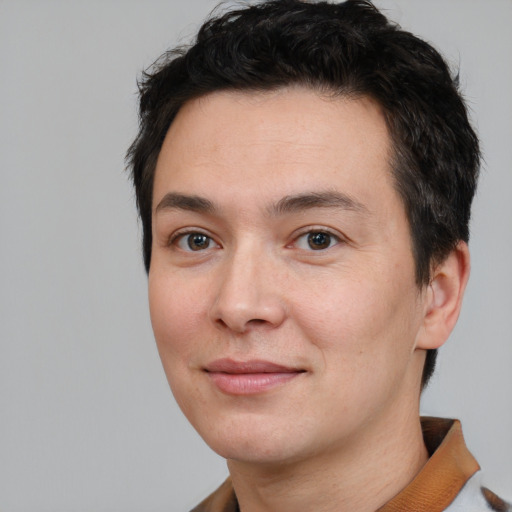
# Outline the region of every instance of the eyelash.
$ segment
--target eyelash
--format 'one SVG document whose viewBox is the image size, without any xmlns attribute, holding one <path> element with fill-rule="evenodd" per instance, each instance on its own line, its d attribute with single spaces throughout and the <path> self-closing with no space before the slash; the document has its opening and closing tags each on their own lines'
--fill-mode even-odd
<svg viewBox="0 0 512 512">
<path fill-rule="evenodd" d="M 189 248 L 184 248 L 179 246 L 179 242 L 188 240 L 192 236 L 198 236 L 205 237 L 208 241 L 208 246 L 204 249 L 210 249 L 212 243 L 219 246 L 211 236 L 197 229 L 193 230 L 190 230 L 178 232 L 172 235 L 168 243 L 169 246 L 178 246 L 182 251 L 187 252 L 202 252 L 202 250 L 200 249 L 195 250 L 190 247 L 190 244 L 187 244 Z"/>
<path fill-rule="evenodd" d="M 326 229 L 309 229 L 298 234 L 293 240 L 291 244 L 287 245 L 288 248 L 295 247 L 304 251 L 319 252 L 323 252 L 344 241 L 340 236 Z M 168 245 L 171 246 L 176 246 L 185 252 L 203 252 L 203 250 L 211 249 L 211 245 L 214 244 L 220 247 L 211 236 L 199 230 L 190 230 L 176 233 L 170 238 Z M 190 246 L 190 237 L 194 236 L 204 237 L 209 244 L 203 249 L 199 248 L 195 250 Z M 328 244 L 324 247 L 313 248 L 310 243 L 311 241 L 311 237 L 318 235 L 328 237 Z M 309 248 L 299 246 L 299 241 L 305 238 Z M 181 241 L 186 241 L 188 247 L 186 248 L 179 245 Z"/>
<path fill-rule="evenodd" d="M 323 228 L 308 228 L 308 230 L 298 234 L 299 235 L 294 238 L 293 245 L 304 251 L 321 252 L 325 251 L 343 242 L 343 238 L 336 234 L 330 231 Z M 329 242 L 326 247 L 314 248 L 309 244 L 310 238 L 315 235 L 321 235 L 329 237 Z M 299 247 L 298 242 L 304 238 L 305 238 L 309 248 L 303 247 Z"/>
</svg>

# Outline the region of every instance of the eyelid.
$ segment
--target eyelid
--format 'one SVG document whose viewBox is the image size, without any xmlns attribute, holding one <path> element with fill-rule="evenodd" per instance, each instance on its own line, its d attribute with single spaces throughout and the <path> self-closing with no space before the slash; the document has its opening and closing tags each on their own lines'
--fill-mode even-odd
<svg viewBox="0 0 512 512">
<path fill-rule="evenodd" d="M 173 246 L 177 246 L 177 242 L 182 239 L 189 235 L 196 234 L 200 234 L 205 236 L 209 238 L 216 247 L 221 248 L 221 246 L 212 235 L 205 230 L 200 228 L 190 227 L 182 228 L 172 233 L 168 240 L 167 244 L 169 247 Z M 194 251 L 187 251 L 183 249 L 179 248 L 181 250 L 185 252 L 196 252 Z M 205 252 L 203 251 L 196 251 L 199 252 Z"/>
<path fill-rule="evenodd" d="M 292 241 L 288 246 L 296 246 L 297 242 L 300 238 L 313 233 L 324 233 L 330 236 L 335 240 L 335 244 L 325 249 L 321 250 L 314 251 L 313 249 L 302 249 L 302 250 L 321 253 L 324 252 L 341 243 L 347 243 L 350 239 L 338 231 L 324 226 L 308 226 L 301 229 L 294 233 Z"/>
</svg>

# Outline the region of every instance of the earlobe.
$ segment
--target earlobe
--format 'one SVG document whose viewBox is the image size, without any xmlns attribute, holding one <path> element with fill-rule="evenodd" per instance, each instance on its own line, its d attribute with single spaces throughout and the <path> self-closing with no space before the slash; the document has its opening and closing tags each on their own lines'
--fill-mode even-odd
<svg viewBox="0 0 512 512">
<path fill-rule="evenodd" d="M 470 257 L 467 244 L 461 241 L 450 253 L 445 260 L 434 269 L 432 279 L 425 294 L 424 315 L 423 324 L 418 337 L 416 348 L 423 349 L 436 349 L 445 343 L 454 327 L 460 312 L 463 297 L 470 271 Z"/>
</svg>

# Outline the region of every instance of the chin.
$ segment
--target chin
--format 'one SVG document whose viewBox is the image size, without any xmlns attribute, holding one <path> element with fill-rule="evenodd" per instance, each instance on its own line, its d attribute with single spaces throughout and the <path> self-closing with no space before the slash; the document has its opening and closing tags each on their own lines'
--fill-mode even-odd
<svg viewBox="0 0 512 512">
<path fill-rule="evenodd" d="M 227 459 L 243 460 L 256 462 L 271 458 L 279 458 L 282 454 L 285 441 L 282 434 L 283 430 L 276 425 L 272 425 L 260 418 L 237 418 L 232 416 L 220 421 L 206 421 L 199 424 L 193 424 L 199 434 L 212 450 L 221 456 Z"/>
<path fill-rule="evenodd" d="M 296 423 L 294 429 L 290 429 L 290 424 L 285 425 L 275 421 L 271 422 L 267 421 L 263 418 L 236 422 L 235 417 L 230 420 L 220 424 L 213 428 L 211 424 L 204 429 L 198 428 L 198 432 L 210 448 L 225 459 L 256 464 L 281 464 L 298 460 L 308 455 L 308 445 L 311 449 L 313 442 L 308 442 L 308 434 Z"/>
<path fill-rule="evenodd" d="M 271 465 L 273 466 L 280 465 L 295 461 L 301 458 L 296 449 L 292 452 L 284 443 L 277 443 L 277 445 L 271 442 L 260 443 L 256 441 L 242 440 L 237 439 L 225 442 L 218 442 L 208 443 L 211 448 L 219 455 L 228 460 L 247 463 L 257 465 Z"/>
</svg>

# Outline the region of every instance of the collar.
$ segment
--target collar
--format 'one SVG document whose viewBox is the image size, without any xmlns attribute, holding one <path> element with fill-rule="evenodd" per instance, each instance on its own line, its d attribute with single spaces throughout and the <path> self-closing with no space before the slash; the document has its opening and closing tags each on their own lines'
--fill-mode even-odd
<svg viewBox="0 0 512 512">
<path fill-rule="evenodd" d="M 443 512 L 455 498 L 465 484 L 474 473 L 480 469 L 478 464 L 467 448 L 463 438 L 461 425 L 458 420 L 428 417 L 421 418 L 424 441 L 430 457 L 428 461 L 419 473 L 408 486 L 376 512 L 402 512 L 406 510 L 413 510 L 417 512 Z M 239 512 L 237 500 L 229 477 L 222 485 L 191 512 Z"/>
<path fill-rule="evenodd" d="M 390 501 L 378 510 L 378 512 L 400 512 L 406 510 L 413 510 L 417 512 L 443 512 L 455 498 L 465 484 L 474 473 L 480 469 L 479 465 L 465 445 L 460 422 L 456 420 L 428 417 L 422 417 L 421 422 L 425 444 L 430 456 L 428 461 L 412 482 Z"/>
</svg>

